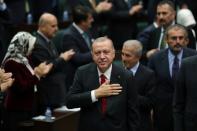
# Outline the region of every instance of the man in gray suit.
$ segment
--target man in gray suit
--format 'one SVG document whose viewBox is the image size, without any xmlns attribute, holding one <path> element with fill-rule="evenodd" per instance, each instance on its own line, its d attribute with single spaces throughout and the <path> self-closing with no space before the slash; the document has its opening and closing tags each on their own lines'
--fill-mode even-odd
<svg viewBox="0 0 197 131">
<path fill-rule="evenodd" d="M 95 40 L 92 45 L 92 55 L 94 62 L 83 66 L 78 68 L 76 72 L 73 84 L 69 94 L 67 106 L 70 108 L 81 107 L 78 131 L 137 131 L 138 123 L 138 114 L 136 109 L 137 99 L 137 92 L 134 86 L 132 79 L 132 75 L 124 69 L 112 63 L 115 56 L 115 52 L 112 41 L 106 37 L 102 37 Z"/>
</svg>

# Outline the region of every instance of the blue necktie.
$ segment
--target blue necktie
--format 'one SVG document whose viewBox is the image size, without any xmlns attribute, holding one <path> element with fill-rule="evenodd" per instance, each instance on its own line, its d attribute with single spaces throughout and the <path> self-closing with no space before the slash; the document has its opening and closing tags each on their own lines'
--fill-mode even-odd
<svg viewBox="0 0 197 131">
<path fill-rule="evenodd" d="M 172 67 L 172 79 L 175 80 L 177 76 L 179 69 L 179 60 L 177 56 L 178 55 L 175 55 L 174 60 Z"/>
</svg>

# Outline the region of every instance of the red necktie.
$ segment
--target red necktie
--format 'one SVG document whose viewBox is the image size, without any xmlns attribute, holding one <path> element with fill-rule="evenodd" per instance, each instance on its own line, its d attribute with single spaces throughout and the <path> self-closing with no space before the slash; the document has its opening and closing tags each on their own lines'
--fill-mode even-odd
<svg viewBox="0 0 197 131">
<path fill-rule="evenodd" d="M 105 97 L 102 97 L 101 100 L 101 106 L 102 108 L 101 107 L 102 111 L 103 115 L 106 111 L 107 101 Z M 102 74 L 100 77 L 100 84 L 101 84 L 105 83 L 106 79 L 105 75 Z"/>
</svg>

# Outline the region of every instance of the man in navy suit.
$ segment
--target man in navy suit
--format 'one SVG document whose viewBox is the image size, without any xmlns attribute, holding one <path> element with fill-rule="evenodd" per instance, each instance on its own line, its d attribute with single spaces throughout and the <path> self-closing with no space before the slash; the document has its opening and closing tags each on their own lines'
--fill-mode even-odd
<svg viewBox="0 0 197 131">
<path fill-rule="evenodd" d="M 115 56 L 115 52 L 112 41 L 108 38 L 104 37 L 100 37 L 95 40 L 92 45 L 92 55 L 94 62 L 83 66 L 79 68 L 76 72 L 73 84 L 69 94 L 67 106 L 70 108 L 81 107 L 79 122 L 78 131 L 137 131 L 138 123 L 138 114 L 136 109 L 137 99 L 137 92 L 134 86 L 132 75 L 126 70 L 112 63 Z M 106 81 L 103 84 L 103 79 Z"/>
<path fill-rule="evenodd" d="M 91 26 L 92 21 L 93 23 L 93 18 L 91 12 L 88 8 L 81 6 L 77 6 L 73 11 L 73 22 L 66 30 L 63 37 L 63 41 L 61 47 L 62 52 L 73 48 L 76 53 L 71 59 L 68 63 L 66 69 L 67 67 L 66 74 L 66 79 L 65 79 L 67 87 L 70 87 L 72 84 L 74 76 L 76 69 L 80 66 L 91 62 L 92 60 L 90 49 L 91 43 L 92 45 L 92 40 L 91 36 L 88 31 Z"/>
<path fill-rule="evenodd" d="M 155 79 L 154 72 L 150 69 L 142 65 L 139 61 L 142 55 L 142 46 L 140 42 L 136 40 L 129 40 L 125 42 L 124 42 L 122 50 L 122 61 L 125 68 L 132 72 L 132 73 L 134 76 L 135 87 L 137 88 L 138 93 L 139 101 L 137 105 L 139 110 L 140 116 L 140 124 L 139 131 L 152 131 L 151 113 L 152 105 L 151 96 L 151 92 L 155 86 Z"/>
<path fill-rule="evenodd" d="M 156 75 L 156 87 L 154 91 L 153 92 L 154 98 L 153 96 L 154 106 L 154 127 L 156 131 L 173 131 L 173 127 L 172 106 L 172 102 L 174 90 L 174 83 L 175 83 L 178 70 L 180 68 L 182 59 L 189 56 L 196 55 L 196 51 L 188 48 L 185 48 L 185 46 L 188 42 L 188 35 L 187 30 L 183 26 L 175 24 L 167 28 L 165 34 L 165 40 L 168 45 L 168 49 L 162 50 L 155 54 L 151 57 L 148 64 L 150 68 L 154 70 Z"/>
</svg>

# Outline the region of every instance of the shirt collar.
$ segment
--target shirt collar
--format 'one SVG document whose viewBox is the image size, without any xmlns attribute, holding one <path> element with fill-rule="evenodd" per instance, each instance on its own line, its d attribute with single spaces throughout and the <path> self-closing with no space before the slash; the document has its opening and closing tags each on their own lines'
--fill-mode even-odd
<svg viewBox="0 0 197 131">
<path fill-rule="evenodd" d="M 41 35 L 47 42 L 50 42 L 50 38 L 49 40 L 42 32 L 38 30 L 37 33 Z"/>
<path fill-rule="evenodd" d="M 84 32 L 77 24 L 73 22 L 72 25 L 78 30 L 80 34 L 83 34 Z"/>
<path fill-rule="evenodd" d="M 158 22 L 154 22 L 153 24 L 155 28 L 158 28 L 160 26 L 156 23 Z"/>
<path fill-rule="evenodd" d="M 181 60 L 183 53 L 183 49 L 177 54 L 177 58 L 180 60 Z M 174 59 L 175 56 L 170 50 L 169 48 L 168 51 L 169 57 Z"/>
<path fill-rule="evenodd" d="M 130 72 L 131 70 L 134 76 L 135 76 L 136 73 L 139 66 L 139 61 L 137 64 L 130 69 Z"/>
<path fill-rule="evenodd" d="M 112 63 L 110 66 L 104 73 L 100 72 L 99 68 L 97 67 L 99 78 L 101 74 L 105 75 L 105 77 L 109 80 L 110 80 L 112 68 Z"/>
</svg>

